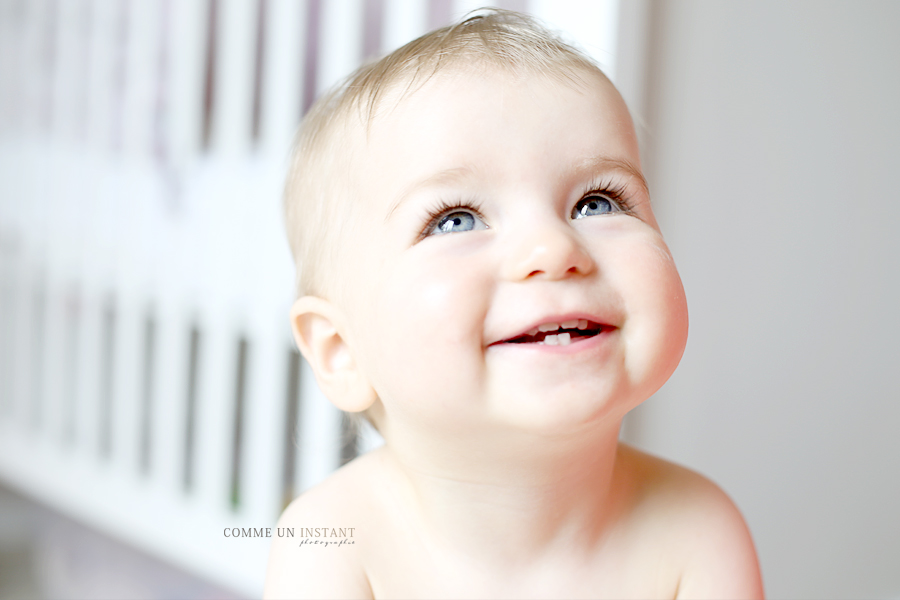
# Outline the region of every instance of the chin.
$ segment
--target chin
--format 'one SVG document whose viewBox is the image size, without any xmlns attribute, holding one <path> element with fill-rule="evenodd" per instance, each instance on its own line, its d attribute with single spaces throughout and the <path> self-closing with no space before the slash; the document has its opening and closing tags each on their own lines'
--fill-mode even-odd
<svg viewBox="0 0 900 600">
<path fill-rule="evenodd" d="M 645 398 L 631 390 L 605 384 L 585 385 L 583 390 L 573 387 L 569 389 L 536 393 L 510 398 L 492 412 L 491 419 L 501 425 L 506 425 L 520 431 L 546 437 L 571 436 L 575 434 L 604 431 L 618 427 L 627 412 L 642 402 Z"/>
</svg>

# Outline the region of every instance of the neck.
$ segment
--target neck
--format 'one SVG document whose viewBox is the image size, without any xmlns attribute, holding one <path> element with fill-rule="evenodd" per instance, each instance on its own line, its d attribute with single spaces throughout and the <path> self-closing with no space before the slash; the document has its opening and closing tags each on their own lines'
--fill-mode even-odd
<svg viewBox="0 0 900 600">
<path fill-rule="evenodd" d="M 620 421 L 597 425 L 582 433 L 554 437 L 518 434 L 514 435 L 477 436 L 463 441 L 456 438 L 445 443 L 433 438 L 410 447 L 410 440 L 389 440 L 385 451 L 409 493 L 408 499 L 423 527 L 449 546 L 466 548 L 466 552 L 475 557 L 482 554 L 496 560 L 497 556 L 518 564 L 560 548 L 583 548 L 596 545 L 608 528 L 619 499 L 613 493 Z"/>
</svg>

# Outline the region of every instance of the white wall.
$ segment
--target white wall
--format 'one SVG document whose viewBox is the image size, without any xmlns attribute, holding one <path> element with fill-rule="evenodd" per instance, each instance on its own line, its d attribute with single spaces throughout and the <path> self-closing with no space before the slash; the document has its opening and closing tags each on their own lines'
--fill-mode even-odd
<svg viewBox="0 0 900 600">
<path fill-rule="evenodd" d="M 900 2 L 680 2 L 653 5 L 648 92 L 649 147 L 645 148 L 647 170 L 659 217 L 683 277 L 691 311 L 691 335 L 682 365 L 667 386 L 641 409 L 637 425 L 640 445 L 698 469 L 719 482 L 743 509 L 756 540 L 770 597 L 900 597 L 900 385 L 897 372 L 900 365 L 900 89 Z"/>
</svg>

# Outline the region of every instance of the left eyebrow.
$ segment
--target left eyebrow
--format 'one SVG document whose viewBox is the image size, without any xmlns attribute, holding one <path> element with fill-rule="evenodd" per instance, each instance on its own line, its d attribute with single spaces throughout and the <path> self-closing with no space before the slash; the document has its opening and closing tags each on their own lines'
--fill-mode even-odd
<svg viewBox="0 0 900 600">
<path fill-rule="evenodd" d="M 602 155 L 588 158 L 578 163 L 573 172 L 579 176 L 586 173 L 597 173 L 598 171 L 615 170 L 623 171 L 637 181 L 641 188 L 649 195 L 649 191 L 647 183 L 639 168 L 629 161 Z"/>
<path fill-rule="evenodd" d="M 385 218 L 385 223 L 387 223 L 399 206 L 404 202 L 415 192 L 423 188 L 436 185 L 445 185 L 457 182 L 471 176 L 475 170 L 468 166 L 461 166 L 440 171 L 410 185 L 392 204 Z"/>
</svg>

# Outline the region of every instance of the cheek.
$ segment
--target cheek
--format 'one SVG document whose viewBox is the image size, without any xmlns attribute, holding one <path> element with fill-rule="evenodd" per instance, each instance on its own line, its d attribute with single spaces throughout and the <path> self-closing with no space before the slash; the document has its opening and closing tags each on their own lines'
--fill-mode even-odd
<svg viewBox="0 0 900 600">
<path fill-rule="evenodd" d="M 656 265 L 656 279 L 659 283 L 658 288 L 658 309 L 660 316 L 660 331 L 662 335 L 661 352 L 661 360 L 665 363 L 660 367 L 665 373 L 665 380 L 669 377 L 680 361 L 686 345 L 688 333 L 688 310 L 684 288 L 673 259 L 667 250 L 661 250 L 658 255 L 659 259 Z"/>
<path fill-rule="evenodd" d="M 367 354 L 373 356 L 372 383 L 387 404 L 413 400 L 421 403 L 425 394 L 433 400 L 454 399 L 463 391 L 459 388 L 479 382 L 482 362 L 483 326 L 487 300 L 484 286 L 476 273 L 431 261 L 426 269 L 413 262 L 382 269 L 371 290 L 368 302 L 369 313 L 368 320 L 376 336 L 367 340 Z"/>
<path fill-rule="evenodd" d="M 419 342 L 420 350 L 435 345 L 422 338 L 427 334 L 431 340 L 438 340 L 442 343 L 460 343 L 472 341 L 472 336 L 481 330 L 482 321 L 479 317 L 483 301 L 474 277 L 461 270 L 436 266 L 426 269 L 407 268 L 387 272 L 377 285 L 373 306 L 380 315 L 390 316 L 395 333 L 408 335 Z"/>
<path fill-rule="evenodd" d="M 651 394 L 667 380 L 679 363 L 687 341 L 688 325 L 687 304 L 681 280 L 670 253 L 661 240 L 650 238 L 625 249 L 621 264 L 629 266 L 619 273 L 620 286 L 628 315 L 626 340 L 628 345 L 627 362 L 629 373 L 634 382 L 652 388 L 644 393 Z"/>
</svg>

